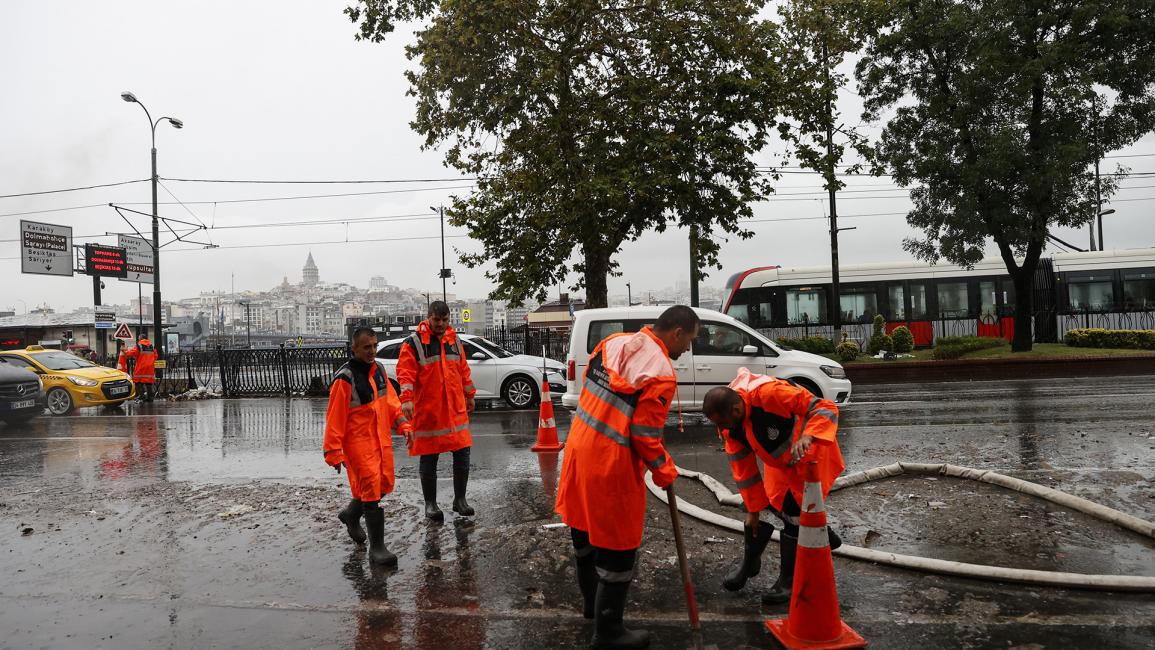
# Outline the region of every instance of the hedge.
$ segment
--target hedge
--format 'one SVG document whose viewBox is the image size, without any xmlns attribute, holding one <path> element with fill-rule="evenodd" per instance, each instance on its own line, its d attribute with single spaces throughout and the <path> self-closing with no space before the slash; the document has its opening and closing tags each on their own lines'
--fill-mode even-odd
<svg viewBox="0 0 1155 650">
<path fill-rule="evenodd" d="M 1155 330 L 1109 330 L 1098 328 L 1081 328 L 1068 331 L 1064 339 L 1065 344 L 1072 347 L 1093 348 L 1132 349 L 1155 350 Z"/>
<path fill-rule="evenodd" d="M 777 340 L 779 343 L 792 348 L 816 354 L 827 354 L 835 352 L 836 347 L 833 341 L 829 338 L 822 336 L 815 335 L 806 337 L 779 337 Z"/>
<path fill-rule="evenodd" d="M 939 360 L 957 359 L 967 353 L 981 350 L 1008 346 L 1007 341 L 1001 338 L 994 338 L 970 336 L 961 336 L 957 337 L 941 337 L 937 339 L 932 352 L 932 358 Z"/>
<path fill-rule="evenodd" d="M 860 349 L 857 343 L 851 340 L 845 340 L 837 346 L 836 353 L 842 363 L 848 363 L 857 359 L 860 354 Z"/>
</svg>

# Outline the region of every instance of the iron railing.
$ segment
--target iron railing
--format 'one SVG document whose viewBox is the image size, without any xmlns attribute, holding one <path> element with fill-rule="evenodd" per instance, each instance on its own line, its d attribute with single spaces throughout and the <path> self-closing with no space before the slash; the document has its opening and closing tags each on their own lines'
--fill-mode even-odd
<svg viewBox="0 0 1155 650">
<path fill-rule="evenodd" d="M 350 356 L 348 346 L 334 346 L 299 348 L 281 346 L 271 349 L 231 349 L 219 348 L 213 351 L 195 351 L 170 355 L 158 389 L 163 394 L 179 393 L 194 388 L 207 388 L 226 397 L 277 395 L 325 395 L 333 374 Z"/>
</svg>

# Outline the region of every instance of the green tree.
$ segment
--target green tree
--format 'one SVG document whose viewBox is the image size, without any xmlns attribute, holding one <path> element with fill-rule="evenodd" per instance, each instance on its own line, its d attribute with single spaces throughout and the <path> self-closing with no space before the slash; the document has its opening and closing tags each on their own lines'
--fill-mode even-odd
<svg viewBox="0 0 1155 650">
<path fill-rule="evenodd" d="M 418 108 L 412 127 L 425 137 L 425 148 L 445 148 L 445 164 L 478 178 L 475 193 L 454 201 L 448 212 L 453 224 L 467 227 L 471 237 L 483 243 L 484 252 L 461 256 L 470 268 L 493 262 L 497 269 L 486 274 L 497 285 L 491 296 L 519 302 L 531 296 L 540 299 L 572 270 L 578 272 L 590 308 L 607 305 L 607 277 L 617 266 L 613 258 L 623 244 L 648 231 L 683 225 L 695 233 L 696 268 L 717 264 L 718 239 L 730 235 L 750 237 L 739 221 L 753 215 L 748 203 L 767 196 L 769 179 L 757 170 L 752 155 L 763 147 L 773 123 L 776 73 L 766 54 L 775 27 L 756 16 L 759 3 L 744 0 L 631 2 L 620 0 L 474 0 L 363 0 L 345 11 L 360 28 L 358 39 L 381 41 L 399 21 L 425 20 L 407 54 L 418 68 L 407 73 Z"/>
<path fill-rule="evenodd" d="M 1144 0 L 891 0 L 876 17 L 879 29 L 869 40 L 856 71 L 868 121 L 893 111 L 876 146 L 878 160 L 902 186 L 919 185 L 912 192 L 913 207 L 906 220 L 924 233 L 903 243 L 918 258 L 971 265 L 981 259 L 988 239 L 993 239 L 1015 285 L 1015 352 L 1032 348 L 1032 282 L 1050 227 L 1086 224 L 1089 169 L 1095 158 L 1095 139 L 1105 152 L 1131 143 L 1155 127 L 1155 3 Z M 1096 132 L 1092 133 L 1091 105 L 1094 98 L 1102 109 Z"/>
</svg>

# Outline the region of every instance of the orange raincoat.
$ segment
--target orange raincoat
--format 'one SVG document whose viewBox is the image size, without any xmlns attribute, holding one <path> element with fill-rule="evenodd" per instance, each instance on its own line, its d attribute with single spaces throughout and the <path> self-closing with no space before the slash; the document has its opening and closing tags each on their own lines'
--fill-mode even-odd
<svg viewBox="0 0 1155 650">
<path fill-rule="evenodd" d="M 434 335 L 427 320 L 419 324 L 418 328 L 402 345 L 397 366 L 397 374 L 401 390 L 400 401 L 414 403 L 413 436 L 408 450 L 409 456 L 416 456 L 455 451 L 472 445 L 466 399 L 473 398 L 476 392 L 463 348 L 454 329 L 450 326 L 440 339 Z"/>
<path fill-rule="evenodd" d="M 747 510 L 751 512 L 763 510 L 770 504 L 780 512 L 788 489 L 798 504 L 803 503 L 803 465 L 812 460 L 818 461 L 818 472 L 824 498 L 845 466 L 836 437 L 838 417 L 838 408 L 828 400 L 815 397 L 808 391 L 786 381 L 763 375 L 755 375 L 745 368 L 740 368 L 737 377 L 728 386 L 739 393 L 745 403 L 744 440 L 727 430 L 720 430 L 731 465 L 732 472 Z M 791 458 L 791 446 L 805 434 L 815 438 L 808 451 L 794 466 L 787 465 Z M 766 449 L 758 439 L 773 441 L 772 448 Z M 764 464 L 764 476 L 760 476 L 756 458 Z"/>
<path fill-rule="evenodd" d="M 647 326 L 639 333 L 614 335 L 602 341 L 594 351 L 583 379 L 583 389 L 565 446 L 563 467 L 556 500 L 556 510 L 571 528 L 587 531 L 592 546 L 615 550 L 638 549 L 642 538 L 646 505 L 645 470 L 650 468 L 656 485 L 669 486 L 677 477 L 676 466 L 664 447 L 663 431 L 670 405 L 677 388 L 676 377 L 665 346 Z"/>
<path fill-rule="evenodd" d="M 403 435 L 411 429 L 408 420 L 401 414 L 399 401 L 380 363 L 367 364 L 351 359 L 337 371 L 331 383 L 323 446 L 325 461 L 332 467 L 344 462 L 353 498 L 365 502 L 375 502 L 393 490 L 395 478 L 391 434 Z"/>
<path fill-rule="evenodd" d="M 128 372 L 128 366 L 130 359 L 132 363 L 131 377 L 135 383 L 155 383 L 155 362 L 157 358 L 156 350 L 148 339 L 142 338 L 135 347 L 121 352 L 118 359 L 118 369 L 124 372 Z"/>
</svg>

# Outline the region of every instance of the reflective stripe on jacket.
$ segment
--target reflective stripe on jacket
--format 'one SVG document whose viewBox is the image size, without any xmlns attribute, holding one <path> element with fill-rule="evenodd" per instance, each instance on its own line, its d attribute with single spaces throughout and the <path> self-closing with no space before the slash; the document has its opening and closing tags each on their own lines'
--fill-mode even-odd
<svg viewBox="0 0 1155 650">
<path fill-rule="evenodd" d="M 399 401 L 380 361 L 370 366 L 351 359 L 336 372 L 331 383 L 323 445 L 325 462 L 332 467 L 344 461 L 353 498 L 367 502 L 376 501 L 394 489 L 394 467 L 391 435 L 402 435 L 411 429 L 407 419 L 401 414 Z"/>
<path fill-rule="evenodd" d="M 462 345 L 454 329 L 450 326 L 441 338 L 434 335 L 426 319 L 402 345 L 397 366 L 397 374 L 401 389 L 400 402 L 412 401 L 414 405 L 413 438 L 408 450 L 410 456 L 448 452 L 471 446 L 472 442 L 465 399 L 474 397 L 476 391 Z"/>
<path fill-rule="evenodd" d="M 639 548 L 642 538 L 646 505 L 645 470 L 651 470 L 656 484 L 663 487 L 672 483 L 677 476 L 675 464 L 664 446 L 663 431 L 671 402 L 677 389 L 677 381 L 665 346 L 648 327 L 637 333 L 614 335 L 602 341 L 594 351 L 583 378 L 583 388 L 565 445 L 563 467 L 556 500 L 556 510 L 571 528 L 588 531 L 592 546 L 624 551 Z"/>
<path fill-rule="evenodd" d="M 797 503 L 803 503 L 803 464 L 816 459 L 824 498 L 845 467 L 836 436 L 839 411 L 834 403 L 814 396 L 808 391 L 789 382 L 764 375 L 755 375 L 745 368 L 740 368 L 736 379 L 728 385 L 742 397 L 745 406 L 744 435 L 734 435 L 728 430 L 720 430 L 735 481 L 748 511 L 760 511 L 770 505 L 781 511 L 787 489 L 793 494 Z M 791 446 L 804 434 L 815 438 L 807 454 L 795 465 L 789 466 Z M 771 440 L 771 448 L 766 448 L 759 440 Z M 758 459 L 763 463 L 763 476 L 759 474 Z"/>
</svg>

